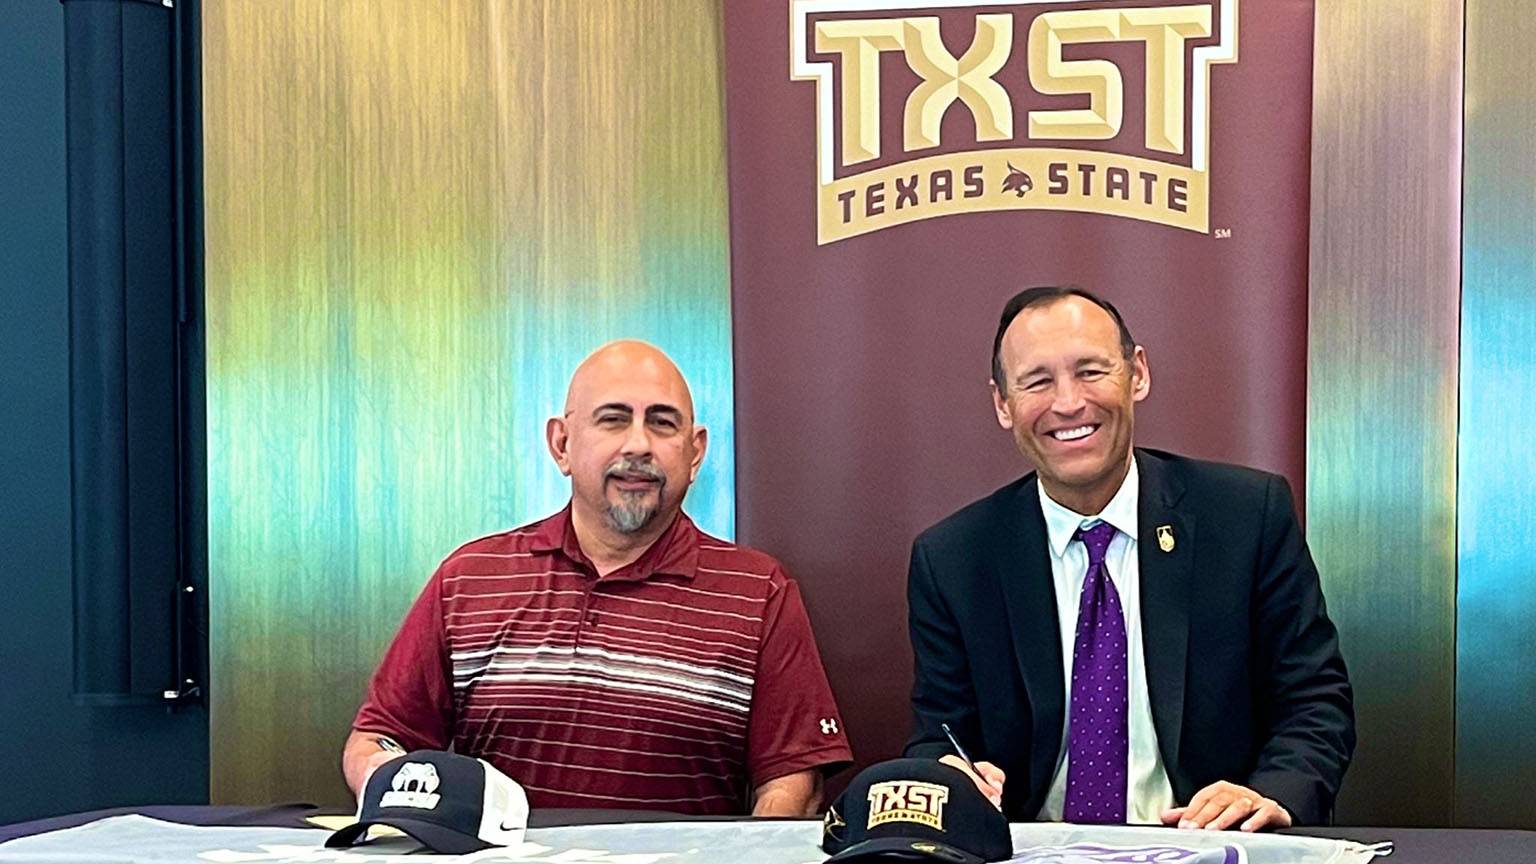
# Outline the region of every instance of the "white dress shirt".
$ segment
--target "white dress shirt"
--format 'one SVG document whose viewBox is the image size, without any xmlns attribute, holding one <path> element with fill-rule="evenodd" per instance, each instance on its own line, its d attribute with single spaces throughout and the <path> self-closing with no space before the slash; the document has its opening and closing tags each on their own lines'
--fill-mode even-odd
<svg viewBox="0 0 1536 864">
<path fill-rule="evenodd" d="M 1040 484 L 1039 497 L 1046 526 L 1061 639 L 1066 707 L 1060 752 L 1053 780 L 1038 818 L 1045 821 L 1062 821 L 1068 774 L 1068 733 L 1070 725 L 1072 674 L 1076 626 L 1089 557 L 1083 544 L 1072 539 L 1078 529 L 1103 520 L 1118 529 L 1106 551 L 1105 564 L 1125 614 L 1128 654 L 1129 739 L 1127 793 L 1127 821 L 1132 824 L 1160 824 L 1161 810 L 1175 806 L 1172 790 L 1161 758 L 1148 693 L 1140 614 L 1137 505 L 1139 498 L 1139 474 L 1134 460 L 1119 490 L 1100 514 L 1084 516 L 1052 500 Z"/>
</svg>

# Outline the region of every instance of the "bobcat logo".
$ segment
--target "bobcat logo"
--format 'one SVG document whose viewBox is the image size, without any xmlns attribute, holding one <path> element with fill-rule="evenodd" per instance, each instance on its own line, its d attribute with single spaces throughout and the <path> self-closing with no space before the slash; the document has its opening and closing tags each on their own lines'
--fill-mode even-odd
<svg viewBox="0 0 1536 864">
<path fill-rule="evenodd" d="M 835 805 L 829 808 L 823 819 L 823 843 L 829 838 L 842 843 L 843 833 L 840 829 L 845 828 L 847 824 L 837 811 Z"/>
<path fill-rule="evenodd" d="M 1015 167 L 1009 161 L 1008 165 L 1009 173 L 1002 184 L 1002 192 L 1015 192 L 1016 196 L 1021 198 L 1033 189 L 1032 178 L 1026 173 Z"/>
<path fill-rule="evenodd" d="M 380 807 L 410 807 L 422 809 L 434 809 L 442 796 L 435 793 L 441 782 L 434 764 L 423 762 L 409 762 L 400 766 L 391 779 L 391 791 L 385 793 L 380 800 Z"/>
</svg>

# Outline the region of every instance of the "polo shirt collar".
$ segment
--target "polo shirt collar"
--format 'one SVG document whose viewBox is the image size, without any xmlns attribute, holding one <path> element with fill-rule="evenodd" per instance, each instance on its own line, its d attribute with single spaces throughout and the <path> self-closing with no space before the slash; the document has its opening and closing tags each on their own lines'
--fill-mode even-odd
<svg viewBox="0 0 1536 864">
<path fill-rule="evenodd" d="M 654 574 L 675 576 L 691 579 L 695 577 L 698 565 L 699 532 L 689 517 L 680 510 L 672 524 L 637 560 L 603 577 L 605 580 L 642 581 Z M 541 552 L 558 552 L 571 561 L 589 570 L 593 569 L 590 559 L 580 547 L 571 518 L 571 507 L 569 503 L 560 512 L 540 523 L 532 537 L 530 549 Z"/>
<path fill-rule="evenodd" d="M 1139 496 L 1139 471 L 1134 457 L 1129 469 L 1119 489 L 1100 513 L 1091 515 L 1079 514 L 1052 499 L 1046 492 L 1043 485 L 1037 482 L 1040 503 L 1046 526 L 1049 545 L 1054 556 L 1061 560 L 1077 529 L 1102 521 L 1107 522 L 1134 541 L 1137 537 L 1138 524 L 1137 507 Z"/>
</svg>

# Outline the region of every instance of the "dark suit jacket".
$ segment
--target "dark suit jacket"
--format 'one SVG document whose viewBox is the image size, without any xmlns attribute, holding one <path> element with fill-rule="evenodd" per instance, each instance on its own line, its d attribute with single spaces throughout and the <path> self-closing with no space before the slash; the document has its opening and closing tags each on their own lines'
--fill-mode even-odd
<svg viewBox="0 0 1536 864">
<path fill-rule="evenodd" d="M 1271 474 L 1138 448 L 1141 613 L 1147 683 L 1158 745 L 1175 797 L 1182 804 L 1210 782 L 1226 780 L 1248 786 L 1284 805 L 1300 825 L 1326 822 L 1355 742 L 1351 689 L 1316 571 L 1300 530 L 1287 481 Z M 973 759 L 991 761 L 1007 772 L 1002 809 L 1013 820 L 1034 820 L 1046 797 L 1061 749 L 1065 698 L 1061 644 L 1046 532 L 1033 473 L 950 516 L 918 536 L 912 551 L 908 587 L 910 635 L 915 658 L 914 729 L 906 755 L 935 757 L 952 752 L 938 725 L 947 721 Z M 1175 548 L 1162 552 L 1154 531 L 1171 526 Z"/>
</svg>

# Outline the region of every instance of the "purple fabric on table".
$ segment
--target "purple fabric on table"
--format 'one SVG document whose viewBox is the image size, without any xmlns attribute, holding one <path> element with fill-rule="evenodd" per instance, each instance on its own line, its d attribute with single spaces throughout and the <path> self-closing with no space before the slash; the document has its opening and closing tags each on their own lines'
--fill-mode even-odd
<svg viewBox="0 0 1536 864">
<path fill-rule="evenodd" d="M 1171 845 L 1157 846 L 1115 846 L 1090 843 L 1078 843 L 1066 846 L 1029 848 L 1021 850 L 1009 859 L 1009 864 L 1244 864 L 1247 858 L 1237 845 L 1227 845 L 1219 848 L 1197 849 Z"/>
</svg>

